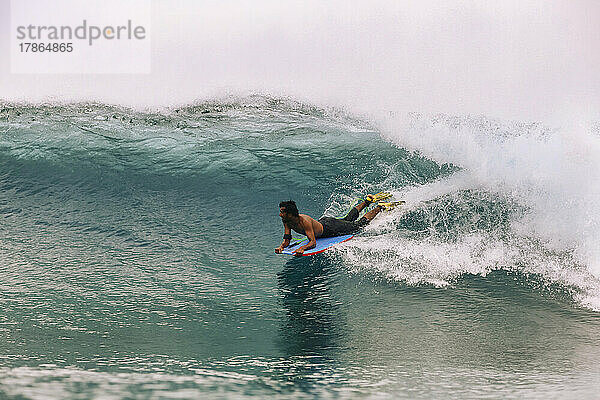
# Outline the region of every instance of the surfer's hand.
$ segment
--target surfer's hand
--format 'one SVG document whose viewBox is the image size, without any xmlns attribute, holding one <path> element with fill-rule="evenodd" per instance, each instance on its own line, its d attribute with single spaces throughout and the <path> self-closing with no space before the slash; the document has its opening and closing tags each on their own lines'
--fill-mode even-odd
<svg viewBox="0 0 600 400">
<path fill-rule="evenodd" d="M 302 256 L 304 252 L 304 249 L 298 249 L 293 252 L 293 254 L 296 256 Z"/>
<path fill-rule="evenodd" d="M 279 254 L 282 253 L 283 249 L 283 247 L 281 246 L 275 249 L 275 253 Z"/>
</svg>

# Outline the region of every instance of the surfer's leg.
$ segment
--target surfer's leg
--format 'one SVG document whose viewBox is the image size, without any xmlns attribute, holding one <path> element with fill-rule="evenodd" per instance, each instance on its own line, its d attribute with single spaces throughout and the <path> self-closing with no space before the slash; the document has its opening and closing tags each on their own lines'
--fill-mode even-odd
<svg viewBox="0 0 600 400">
<path fill-rule="evenodd" d="M 352 208 L 349 212 L 343 219 L 343 220 L 350 221 L 354 221 L 358 219 L 360 212 L 370 204 L 370 202 L 366 201 L 362 201 L 361 203 Z"/>
<path fill-rule="evenodd" d="M 358 218 L 360 210 L 357 208 L 360 206 L 354 206 L 349 212 L 342 220 L 349 221 L 354 221 Z"/>
<path fill-rule="evenodd" d="M 370 204 L 372 202 L 365 200 L 353 208 L 360 212 Z"/>
<path fill-rule="evenodd" d="M 367 212 L 359 222 L 360 224 L 363 220 L 367 220 L 364 223 L 364 225 L 368 224 L 370 221 L 374 219 L 376 215 L 378 215 L 381 211 L 382 210 L 381 207 L 377 206 L 376 207 L 371 210 L 372 211 Z"/>
</svg>

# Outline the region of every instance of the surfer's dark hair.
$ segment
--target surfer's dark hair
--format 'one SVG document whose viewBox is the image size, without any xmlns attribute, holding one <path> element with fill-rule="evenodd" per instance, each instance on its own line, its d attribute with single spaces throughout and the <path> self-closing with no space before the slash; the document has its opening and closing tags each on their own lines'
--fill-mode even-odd
<svg viewBox="0 0 600 400">
<path fill-rule="evenodd" d="M 285 212 L 294 216 L 299 216 L 299 213 L 295 202 L 291 200 L 287 201 L 284 201 L 280 202 L 279 207 L 285 209 Z"/>
</svg>

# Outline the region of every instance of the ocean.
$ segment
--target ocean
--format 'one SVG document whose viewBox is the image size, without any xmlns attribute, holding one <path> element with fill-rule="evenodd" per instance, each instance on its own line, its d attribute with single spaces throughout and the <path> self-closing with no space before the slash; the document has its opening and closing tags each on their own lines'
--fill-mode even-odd
<svg viewBox="0 0 600 400">
<path fill-rule="evenodd" d="M 375 120 L 292 100 L 256 95 L 146 111 L 98 103 L 0 104 L 0 397 L 9 399 L 335 398 L 426 398 L 495 399 L 597 398 L 600 390 L 600 269 L 598 260 L 599 218 L 597 134 L 576 134 L 525 121 L 502 121 L 483 116 L 411 115 Z M 274 254 L 283 234 L 278 202 L 295 199 L 301 212 L 317 217 L 342 215 L 357 197 L 385 190 L 406 201 L 404 208 L 381 214 L 353 239 L 317 256 L 297 258 Z"/>
</svg>

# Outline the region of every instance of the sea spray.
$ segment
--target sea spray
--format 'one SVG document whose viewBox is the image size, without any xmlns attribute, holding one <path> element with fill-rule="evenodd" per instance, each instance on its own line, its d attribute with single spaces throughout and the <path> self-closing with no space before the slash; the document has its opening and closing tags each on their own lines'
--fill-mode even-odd
<svg viewBox="0 0 600 400">
<path fill-rule="evenodd" d="M 453 265 L 452 272 L 444 275 L 448 278 L 474 269 L 467 267 L 472 261 L 461 262 L 457 254 L 477 255 L 486 240 L 492 248 L 505 248 L 497 260 L 487 261 L 488 257 L 480 257 L 481 267 L 485 270 L 527 265 L 526 270 L 543 273 L 550 280 L 556 279 L 583 289 L 586 294 L 582 302 L 600 308 L 593 300 L 600 292 L 598 280 L 600 276 L 600 184 L 600 139 L 589 131 L 581 130 L 550 129 L 538 123 L 523 123 L 495 121 L 482 117 L 451 117 L 442 115 L 428 116 L 412 114 L 405 118 L 391 117 L 381 123 L 382 137 L 397 146 L 412 151 L 441 163 L 450 163 L 461 169 L 455 175 L 433 184 L 404 188 L 397 193 L 408 201 L 409 207 L 426 208 L 428 203 L 439 202 L 442 194 L 471 189 L 471 202 L 479 202 L 491 193 L 508 208 L 511 201 L 519 205 L 510 215 L 510 223 L 501 230 L 486 233 L 488 238 L 483 240 L 477 227 L 473 225 L 473 231 L 462 234 L 454 229 L 437 244 L 425 243 L 413 249 L 413 253 L 440 253 L 438 248 L 422 249 L 427 246 L 448 247 L 443 243 L 450 237 L 454 237 L 454 247 L 443 252 L 446 256 L 440 256 L 423 263 L 433 270 L 449 263 Z M 413 247 L 400 235 L 396 235 L 396 247 Z M 430 240 L 440 240 L 431 227 L 436 224 L 432 221 L 429 227 Z M 393 216 L 378 223 L 394 226 Z M 550 254 L 562 254 L 561 261 L 555 262 Z M 462 203 L 463 210 L 470 207 L 467 201 Z M 476 207 L 471 210 L 473 216 L 479 215 Z M 442 212 L 437 214 L 437 218 L 446 218 Z M 371 229 L 378 229 L 374 223 Z"/>
</svg>

